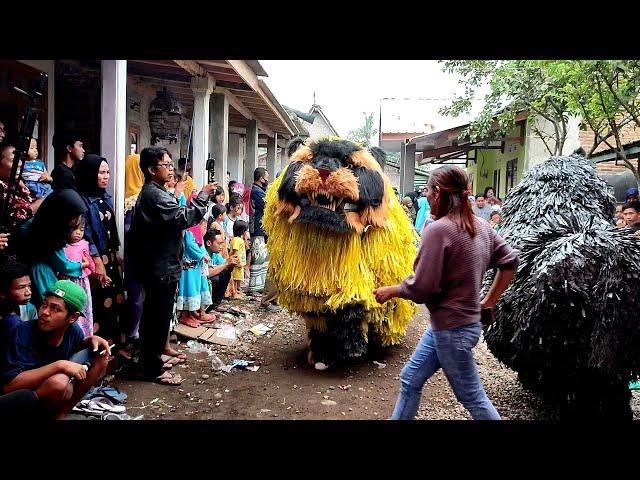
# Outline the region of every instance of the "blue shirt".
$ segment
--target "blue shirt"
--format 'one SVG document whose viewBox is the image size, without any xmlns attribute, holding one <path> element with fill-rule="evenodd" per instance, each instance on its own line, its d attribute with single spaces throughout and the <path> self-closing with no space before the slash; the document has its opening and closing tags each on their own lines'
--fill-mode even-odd
<svg viewBox="0 0 640 480">
<path fill-rule="evenodd" d="M 211 265 L 215 266 L 220 265 L 225 263 L 225 260 L 220 253 L 212 253 L 210 257 L 211 259 Z"/>
<path fill-rule="evenodd" d="M 417 201 L 419 209 L 416 217 L 415 224 L 415 228 L 420 235 L 422 235 L 422 231 L 425 223 L 429 223 L 431 219 L 430 209 L 430 205 L 425 197 L 419 197 Z"/>
<path fill-rule="evenodd" d="M 3 363 L 0 378 L 3 384 L 9 383 L 22 372 L 38 368 L 60 360 L 69 360 L 71 356 L 84 348 L 84 335 L 81 328 L 77 323 L 73 323 L 66 331 L 60 345 L 55 348 L 47 343 L 47 334 L 38 328 L 38 319 L 19 323 L 13 330 L 9 347 L 3 354 Z"/>
</svg>

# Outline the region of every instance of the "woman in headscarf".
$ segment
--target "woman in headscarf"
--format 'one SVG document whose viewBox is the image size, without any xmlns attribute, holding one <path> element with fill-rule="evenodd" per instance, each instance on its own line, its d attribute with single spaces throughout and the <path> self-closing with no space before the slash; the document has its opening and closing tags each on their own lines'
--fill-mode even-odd
<svg viewBox="0 0 640 480">
<path fill-rule="evenodd" d="M 100 330 L 102 337 L 117 342 L 121 341 L 118 329 L 118 321 L 124 300 L 124 291 L 120 263 L 117 255 L 120 245 L 111 195 L 106 190 L 110 176 L 108 163 L 105 158 L 89 153 L 78 165 L 76 172 L 76 182 L 78 191 L 86 204 L 87 210 L 85 214 L 86 223 L 85 238 L 91 242 L 90 252 L 93 257 L 99 256 L 106 272 L 105 278 L 99 282 L 95 282 L 92 286 L 94 325 L 94 334 Z"/>
<path fill-rule="evenodd" d="M 32 301 L 35 305 L 39 305 L 45 292 L 58 280 L 58 274 L 79 277 L 82 273 L 82 263 L 69 261 L 64 254 L 63 248 L 67 243 L 71 231 L 80 225 L 82 216 L 87 210 L 85 203 L 76 191 L 68 189 L 64 189 L 53 192 L 45 198 L 32 220 L 25 224 L 20 240 L 17 244 L 20 258 L 31 267 L 31 274 L 33 282 L 33 294 Z"/>
</svg>

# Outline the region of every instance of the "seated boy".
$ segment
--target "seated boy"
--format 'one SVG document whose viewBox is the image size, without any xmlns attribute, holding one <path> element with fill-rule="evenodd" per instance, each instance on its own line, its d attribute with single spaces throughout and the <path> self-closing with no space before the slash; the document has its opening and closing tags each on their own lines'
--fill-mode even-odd
<svg viewBox="0 0 640 480">
<path fill-rule="evenodd" d="M 6 351 L 9 345 L 10 333 L 21 321 L 21 315 L 23 311 L 23 307 L 29 305 L 34 308 L 29 302 L 31 298 L 31 284 L 28 268 L 23 264 L 12 259 L 7 259 L 0 267 L 0 352 Z"/>
<path fill-rule="evenodd" d="M 212 261 L 208 264 L 208 275 L 211 286 L 212 305 L 209 309 L 216 309 L 220 304 L 224 296 L 224 294 L 231 279 L 231 272 L 239 263 L 237 256 L 230 256 L 225 260 L 221 254 L 225 241 L 222 236 L 220 231 L 216 229 L 209 229 L 203 237 L 204 244 Z"/>
<path fill-rule="evenodd" d="M 47 412 L 55 418 L 63 418 L 73 407 L 106 372 L 107 365 L 111 358 L 107 341 L 97 335 L 85 338 L 81 328 L 75 323 L 83 310 L 88 299 L 82 287 L 68 280 L 59 280 L 46 293 L 38 312 L 38 320 L 22 322 L 13 329 L 9 349 L 4 354 L 4 362 L 0 376 L 3 383 L 3 392 L 8 393 L 22 389 L 34 390 Z"/>
</svg>

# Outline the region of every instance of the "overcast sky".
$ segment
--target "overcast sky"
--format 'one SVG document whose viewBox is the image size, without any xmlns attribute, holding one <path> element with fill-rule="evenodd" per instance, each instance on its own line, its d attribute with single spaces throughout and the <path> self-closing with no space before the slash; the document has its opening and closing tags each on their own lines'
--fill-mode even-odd
<svg viewBox="0 0 640 480">
<path fill-rule="evenodd" d="M 375 124 L 377 129 L 381 98 L 422 98 L 445 99 L 452 98 L 454 93 L 462 88 L 457 84 L 457 79 L 441 71 L 441 65 L 437 61 L 375 60 L 339 60 L 335 61 L 319 60 L 259 60 L 269 76 L 264 80 L 280 102 L 289 107 L 308 112 L 312 104 L 315 92 L 316 103 L 320 105 L 329 120 L 341 136 L 346 136 L 348 132 L 364 124 L 364 112 L 375 114 Z M 459 122 L 465 123 L 466 117 Z M 441 126 L 435 125 L 438 130 Z"/>
</svg>

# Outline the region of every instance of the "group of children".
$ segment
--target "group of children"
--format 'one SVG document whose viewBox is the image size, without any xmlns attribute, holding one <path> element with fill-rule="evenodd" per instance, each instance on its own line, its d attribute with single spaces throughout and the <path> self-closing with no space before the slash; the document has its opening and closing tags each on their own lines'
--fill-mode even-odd
<svg viewBox="0 0 640 480">
<path fill-rule="evenodd" d="M 192 327 L 216 321 L 220 306 L 218 298 L 244 299 L 243 286 L 247 273 L 251 242 L 248 229 L 248 219 L 245 215 L 243 198 L 238 191 L 244 187 L 236 182 L 231 182 L 229 190 L 231 192 L 228 204 L 224 205 L 225 195 L 224 191 L 220 186 L 213 197 L 214 202 L 207 214 L 200 223 L 184 232 L 183 268 L 176 305 L 179 323 Z M 229 281 L 224 275 L 219 279 L 220 268 L 215 268 L 226 263 L 232 269 Z M 222 295 L 215 295 L 222 288 Z M 216 239 L 220 235 L 220 246 Z"/>
</svg>

